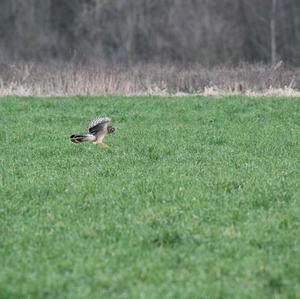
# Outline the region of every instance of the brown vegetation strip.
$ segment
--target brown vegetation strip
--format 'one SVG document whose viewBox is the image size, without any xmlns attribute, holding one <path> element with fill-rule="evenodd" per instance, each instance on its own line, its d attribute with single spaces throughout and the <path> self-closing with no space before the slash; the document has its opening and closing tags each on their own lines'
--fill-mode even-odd
<svg viewBox="0 0 300 299">
<path fill-rule="evenodd" d="M 200 65 L 189 67 L 170 65 L 148 64 L 141 64 L 130 67 L 120 66 L 109 67 L 98 65 L 84 65 L 73 63 L 59 63 L 55 62 L 46 64 L 28 63 L 19 62 L 12 64 L 1 62 L 0 67 L 0 95 L 22 95 L 47 96 L 51 95 L 60 96 L 83 95 L 177 95 L 195 94 L 210 95 L 237 94 L 246 94 L 253 95 L 257 94 L 276 95 L 300 95 L 300 68 L 286 68 L 281 61 L 273 66 L 261 65 L 244 65 L 237 67 L 221 67 L 207 68 Z"/>
</svg>

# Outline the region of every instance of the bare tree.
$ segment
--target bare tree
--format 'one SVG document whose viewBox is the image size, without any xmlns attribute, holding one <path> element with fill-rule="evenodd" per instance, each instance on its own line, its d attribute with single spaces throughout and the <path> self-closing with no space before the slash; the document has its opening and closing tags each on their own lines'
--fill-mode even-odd
<svg viewBox="0 0 300 299">
<path fill-rule="evenodd" d="M 277 0 L 272 0 L 272 5 L 271 14 L 270 25 L 271 43 L 271 62 L 274 64 L 276 62 L 277 56 L 277 52 L 276 33 L 276 20 L 277 4 Z"/>
<path fill-rule="evenodd" d="M 223 64 L 238 64 L 244 61 L 252 63 L 260 62 L 273 63 L 279 58 L 288 63 L 300 66 L 300 0 L 294 0 L 221 0 L 94 0 L 0 0 L 0 54 L 8 59 L 35 60 L 49 59 L 70 60 L 75 56 L 77 60 L 92 61 L 103 61 L 107 63 L 132 64 L 143 62 L 157 62 L 185 64 L 199 63 L 208 66 Z"/>
</svg>

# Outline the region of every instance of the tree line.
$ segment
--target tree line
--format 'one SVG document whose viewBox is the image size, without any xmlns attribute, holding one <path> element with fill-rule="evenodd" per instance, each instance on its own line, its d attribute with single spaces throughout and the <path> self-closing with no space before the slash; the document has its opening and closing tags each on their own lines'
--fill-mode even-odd
<svg viewBox="0 0 300 299">
<path fill-rule="evenodd" d="M 163 63 L 193 64 L 198 63 L 207 66 L 222 64 L 235 65 L 242 62 L 253 63 L 271 63 L 281 60 L 295 66 L 300 66 L 300 0 L 294 0 L 153 0 L 1 0 L 0 17 L 0 58 L 15 60 L 35 60 L 39 61 L 54 59 L 67 61 L 72 59 L 89 62 L 97 61 L 110 63 L 129 64 L 154 62 Z"/>
</svg>

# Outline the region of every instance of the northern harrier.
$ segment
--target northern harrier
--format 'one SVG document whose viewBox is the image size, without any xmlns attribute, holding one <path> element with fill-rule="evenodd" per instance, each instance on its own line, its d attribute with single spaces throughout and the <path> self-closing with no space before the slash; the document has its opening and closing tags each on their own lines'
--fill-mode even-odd
<svg viewBox="0 0 300 299">
<path fill-rule="evenodd" d="M 107 145 L 102 142 L 107 133 L 108 134 L 115 132 L 115 128 L 111 126 L 109 126 L 109 124 L 111 120 L 109 117 L 103 116 L 105 117 L 98 117 L 92 121 L 91 121 L 89 125 L 88 124 L 87 132 L 83 134 L 74 134 L 70 136 L 70 138 L 71 142 L 76 143 L 80 143 L 86 141 L 90 141 L 94 143 L 94 144 L 98 144 L 103 148 L 108 148 L 108 145 Z"/>
</svg>

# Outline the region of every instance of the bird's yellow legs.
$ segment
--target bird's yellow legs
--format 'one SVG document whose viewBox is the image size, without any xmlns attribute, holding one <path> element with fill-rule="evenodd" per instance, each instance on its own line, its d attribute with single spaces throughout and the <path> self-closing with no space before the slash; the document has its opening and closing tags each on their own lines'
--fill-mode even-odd
<svg viewBox="0 0 300 299">
<path fill-rule="evenodd" d="M 104 143 L 100 143 L 100 147 L 104 149 L 106 149 L 110 147 L 108 145 Z"/>
</svg>

